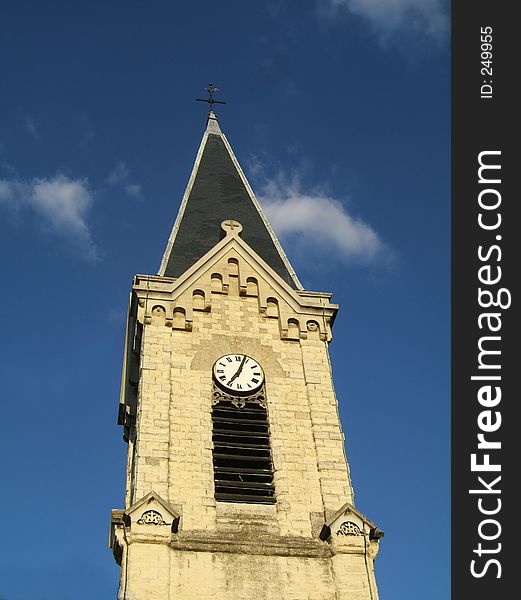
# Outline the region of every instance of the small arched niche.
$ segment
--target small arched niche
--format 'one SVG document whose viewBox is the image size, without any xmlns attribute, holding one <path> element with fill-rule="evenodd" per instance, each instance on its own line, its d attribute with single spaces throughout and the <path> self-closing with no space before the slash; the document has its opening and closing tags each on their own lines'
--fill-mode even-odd
<svg viewBox="0 0 521 600">
<path fill-rule="evenodd" d="M 267 299 L 266 303 L 267 301 L 266 316 L 269 317 L 278 317 L 279 314 L 279 310 L 278 303 L 277 299 L 271 297 Z"/>
<path fill-rule="evenodd" d="M 194 310 L 205 311 L 205 294 L 203 290 L 198 289 L 193 291 L 192 298 L 192 305 Z"/>
<path fill-rule="evenodd" d="M 173 322 L 172 327 L 175 329 L 182 329 L 182 330 L 186 329 L 186 313 L 185 309 L 180 307 L 176 307 L 173 312 Z"/>
<path fill-rule="evenodd" d="M 221 274 L 219 273 L 213 273 L 211 276 L 211 288 L 212 292 L 222 292 L 223 290 L 223 279 Z"/>
<path fill-rule="evenodd" d="M 288 322 L 288 332 L 287 337 L 288 339 L 297 340 L 300 338 L 300 327 L 299 323 L 297 319 L 289 319 Z"/>
<path fill-rule="evenodd" d="M 258 283 L 256 278 L 252 277 L 248 277 L 247 280 L 247 286 L 246 295 L 249 296 L 253 296 L 257 297 L 258 295 Z"/>
<path fill-rule="evenodd" d="M 240 276 L 239 275 L 239 263 L 237 259 L 235 258 L 231 258 L 229 259 L 228 260 L 228 272 L 229 276 L 236 277 Z"/>
</svg>

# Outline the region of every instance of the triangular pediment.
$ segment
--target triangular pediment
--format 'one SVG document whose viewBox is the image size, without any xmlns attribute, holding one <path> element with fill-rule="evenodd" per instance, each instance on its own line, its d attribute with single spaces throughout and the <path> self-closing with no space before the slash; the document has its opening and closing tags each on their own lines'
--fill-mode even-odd
<svg viewBox="0 0 521 600">
<path fill-rule="evenodd" d="M 297 292 L 243 239 L 244 229 L 242 224 L 237 221 L 226 220 L 221 225 L 221 230 L 225 230 L 226 236 L 212 248 L 176 280 L 172 288 L 172 293 L 174 298 L 183 292 L 220 261 L 226 260 L 228 256 L 235 255 L 253 270 L 260 275 L 265 282 L 269 284 L 270 288 L 277 291 L 285 300 L 296 308 L 301 304 L 300 298 Z M 232 223 L 232 225 L 225 224 Z"/>
<path fill-rule="evenodd" d="M 220 225 L 226 235 L 177 279 L 169 279 L 161 277 L 136 276 L 134 286 L 136 292 L 146 293 L 150 305 L 152 297 L 168 299 L 169 306 L 179 305 L 185 307 L 194 290 L 199 287 L 203 290 L 211 289 L 212 293 L 227 293 L 233 281 L 238 288 L 237 293 L 242 296 L 250 296 L 249 285 L 254 282 L 256 291 L 250 295 L 257 295 L 261 312 L 269 311 L 270 302 L 277 302 L 278 315 L 282 317 L 281 322 L 282 336 L 288 328 L 288 321 L 297 321 L 297 336 L 304 335 L 311 322 L 322 339 L 331 339 L 330 328 L 338 308 L 335 304 L 330 303 L 331 294 L 327 293 L 297 290 L 290 286 L 243 238 L 244 230 L 242 223 L 228 219 Z M 215 277 L 220 278 L 219 289 L 214 289 L 213 283 Z M 190 308 L 185 313 L 187 320 L 191 320 Z M 302 319 L 290 319 L 295 315 L 303 315 Z M 237 274 L 231 274 L 235 264 Z M 168 322 L 170 314 L 165 314 Z M 172 309 L 165 308 L 165 313 Z"/>
<path fill-rule="evenodd" d="M 377 527 L 373 522 L 350 503 L 346 502 L 343 506 L 332 515 L 330 517 L 323 526 L 320 536 L 321 539 L 326 540 L 331 536 L 335 537 L 342 536 L 348 537 L 353 536 L 355 537 L 364 535 L 364 531 L 368 532 L 370 539 L 378 539 L 384 536 L 384 532 Z"/>
<path fill-rule="evenodd" d="M 141 524 L 166 525 L 170 526 L 173 531 L 176 530 L 180 519 L 180 514 L 166 501 L 153 491 L 152 491 L 124 511 L 124 515 L 133 523 Z"/>
</svg>

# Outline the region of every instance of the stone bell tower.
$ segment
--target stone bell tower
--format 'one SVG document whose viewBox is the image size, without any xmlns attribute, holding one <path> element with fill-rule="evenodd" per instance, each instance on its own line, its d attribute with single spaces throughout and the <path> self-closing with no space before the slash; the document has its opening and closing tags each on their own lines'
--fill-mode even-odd
<svg viewBox="0 0 521 600">
<path fill-rule="evenodd" d="M 119 600 L 249 600 L 379 600 L 373 566 L 383 532 L 355 507 L 328 352 L 337 306 L 331 302 L 331 294 L 303 289 L 211 110 L 200 148 L 157 275 L 135 275 L 130 296 L 118 420 L 128 449 L 125 507 L 111 512 L 110 546 L 121 569 Z"/>
</svg>

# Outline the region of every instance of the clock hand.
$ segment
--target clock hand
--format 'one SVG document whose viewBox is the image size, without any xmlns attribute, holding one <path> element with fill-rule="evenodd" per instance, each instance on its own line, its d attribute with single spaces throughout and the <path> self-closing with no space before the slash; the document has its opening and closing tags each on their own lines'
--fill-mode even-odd
<svg viewBox="0 0 521 600">
<path fill-rule="evenodd" d="M 228 384 L 232 383 L 234 379 L 235 379 L 239 376 L 242 371 L 246 358 L 247 358 L 245 354 L 244 356 L 237 371 L 231 378 L 228 382 Z"/>
</svg>

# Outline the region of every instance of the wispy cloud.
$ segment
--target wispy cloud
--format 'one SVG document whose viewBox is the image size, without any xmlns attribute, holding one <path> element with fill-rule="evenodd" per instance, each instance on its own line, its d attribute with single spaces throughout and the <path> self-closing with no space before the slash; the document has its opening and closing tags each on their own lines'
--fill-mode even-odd
<svg viewBox="0 0 521 600">
<path fill-rule="evenodd" d="M 139 200 L 143 199 L 142 185 L 129 182 L 130 170 L 124 161 L 119 161 L 114 168 L 109 174 L 106 179 L 106 184 L 113 186 L 119 186 L 123 188 L 127 194 Z"/>
<path fill-rule="evenodd" d="M 41 138 L 36 123 L 33 118 L 26 114 L 23 117 L 23 123 L 26 130 L 34 139 L 39 141 Z"/>
<path fill-rule="evenodd" d="M 80 146 L 87 147 L 91 143 L 95 136 L 95 132 L 86 114 L 80 112 L 79 119 L 79 124 L 81 133 L 81 137 Z"/>
<path fill-rule="evenodd" d="M 18 169 L 12 165 L 6 162 L 3 162 L 0 166 L 1 169 L 7 173 L 10 178 L 17 178 L 19 173 L 18 174 Z"/>
<path fill-rule="evenodd" d="M 361 18 L 374 28 L 384 41 L 398 33 L 412 32 L 427 36 L 438 44 L 447 38 L 450 22 L 445 3 L 441 0 L 318 0 L 322 14 L 336 15 L 339 10 L 346 10 L 353 15 Z"/>
<path fill-rule="evenodd" d="M 106 182 L 110 185 L 116 185 L 121 183 L 127 180 L 130 172 L 126 165 L 123 161 L 119 161 L 114 168 L 109 174 L 106 179 Z"/>
<path fill-rule="evenodd" d="M 78 250 L 85 259 L 92 260 L 99 260 L 99 253 L 92 239 L 87 220 L 87 216 L 93 202 L 93 195 L 90 190 L 86 179 L 72 179 L 59 173 L 53 179 L 35 179 L 28 181 L 23 181 L 16 179 L 0 179 L 0 206 L 17 213 L 24 211 L 31 211 L 40 217 L 42 225 L 50 232 L 64 239 Z"/>
<path fill-rule="evenodd" d="M 127 184 L 125 187 L 126 192 L 131 196 L 138 199 L 143 199 L 142 186 L 135 184 Z"/>
<path fill-rule="evenodd" d="M 344 204 L 319 188 L 304 190 L 298 176 L 288 177 L 282 173 L 272 179 L 264 179 L 259 188 L 258 198 L 278 236 L 297 244 L 300 252 L 310 250 L 314 253 L 326 252 L 343 261 L 361 261 L 370 262 L 376 260 L 382 253 L 385 245 L 375 230 L 360 218 L 349 213 Z"/>
</svg>

